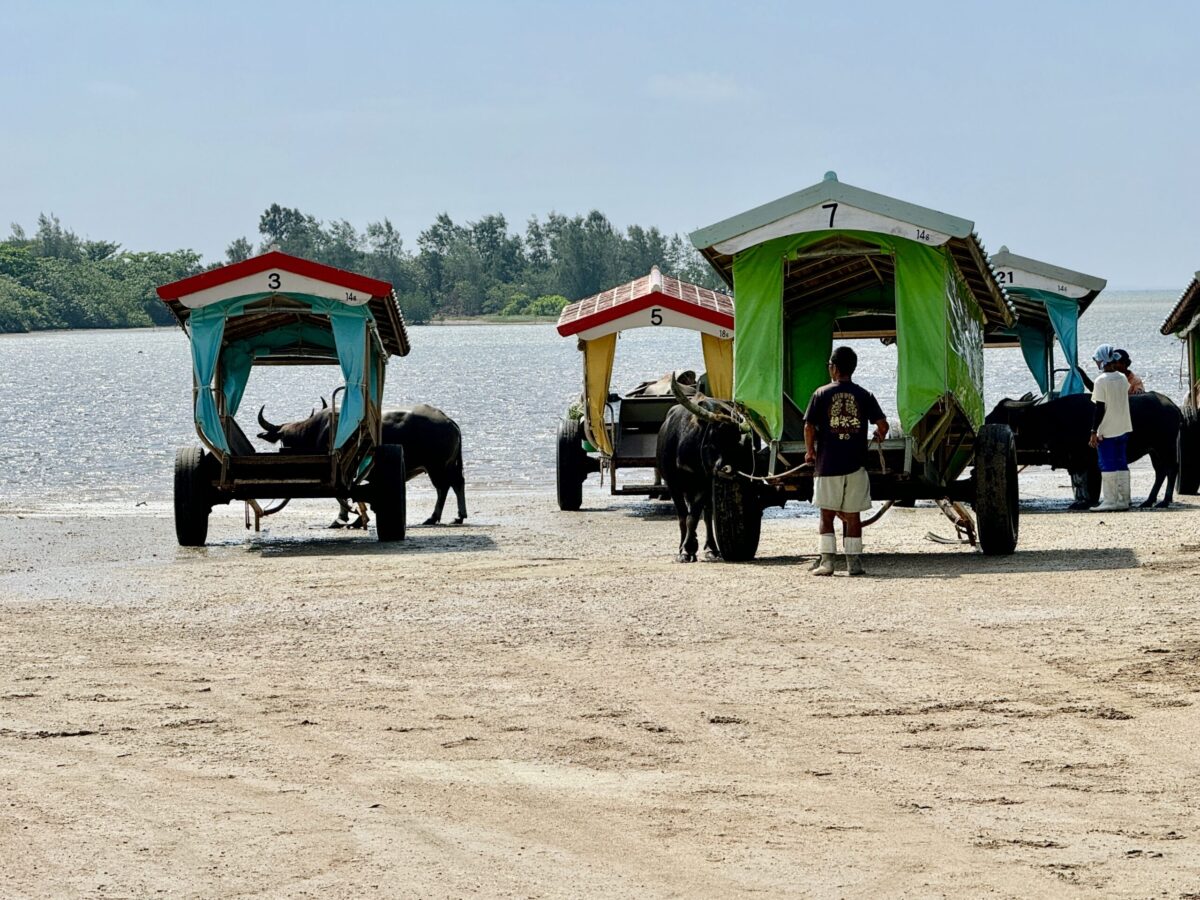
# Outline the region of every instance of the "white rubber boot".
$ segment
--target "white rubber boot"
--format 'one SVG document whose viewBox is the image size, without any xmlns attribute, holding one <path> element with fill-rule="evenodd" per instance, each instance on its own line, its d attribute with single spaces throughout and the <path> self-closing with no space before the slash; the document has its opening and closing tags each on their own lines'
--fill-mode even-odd
<svg viewBox="0 0 1200 900">
<path fill-rule="evenodd" d="M 863 543 L 862 538 L 847 537 L 843 540 L 847 562 L 847 575 L 852 576 L 858 576 L 867 575 L 862 563 L 862 551 Z"/>
<path fill-rule="evenodd" d="M 1101 472 L 1101 499 L 1099 505 L 1092 507 L 1090 511 L 1097 512 L 1118 511 L 1122 509 L 1119 498 L 1119 490 L 1117 478 L 1120 473 L 1114 472 Z M 1123 508 L 1128 509 L 1128 505 Z"/>
<path fill-rule="evenodd" d="M 1123 470 L 1115 473 L 1116 477 L 1115 481 L 1118 492 L 1117 501 L 1121 510 L 1127 510 L 1131 508 L 1131 493 L 1130 474 L 1129 470 Z"/>
<path fill-rule="evenodd" d="M 824 533 L 819 535 L 820 558 L 816 567 L 811 571 L 811 575 L 822 576 L 831 576 L 834 572 L 834 566 L 836 550 L 836 537 L 834 533 Z"/>
</svg>

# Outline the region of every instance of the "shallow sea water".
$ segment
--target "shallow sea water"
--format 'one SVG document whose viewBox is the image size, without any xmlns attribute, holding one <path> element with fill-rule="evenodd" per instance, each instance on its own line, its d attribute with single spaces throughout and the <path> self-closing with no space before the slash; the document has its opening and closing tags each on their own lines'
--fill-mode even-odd
<svg viewBox="0 0 1200 900">
<path fill-rule="evenodd" d="M 88 506 L 133 510 L 139 502 L 159 509 L 170 500 L 175 447 L 197 443 L 192 426 L 190 361 L 185 336 L 175 328 L 120 331 L 82 331 L 0 336 L 0 506 L 55 509 Z M 411 328 L 412 353 L 390 364 L 384 406 L 429 402 L 450 414 L 462 427 L 468 484 L 475 489 L 552 492 L 558 418 L 581 390 L 581 361 L 573 340 L 560 338 L 552 325 L 515 325 L 418 326 Z M 1178 295 L 1170 292 L 1113 292 L 1103 294 L 1081 322 L 1081 357 L 1086 358 L 1097 343 L 1111 342 L 1127 348 L 1147 386 L 1180 400 L 1181 343 L 1157 332 Z M 272 422 L 303 417 L 339 384 L 336 367 L 258 369 L 252 375 L 238 419 L 253 439 L 257 409 L 265 402 Z M 642 330 L 624 334 L 618 346 L 612 387 L 621 392 L 673 368 L 703 369 L 698 336 L 691 332 Z M 999 399 L 1036 389 L 1018 350 L 989 350 L 985 356 L 985 390 L 988 409 Z M 854 343 L 861 357 L 858 380 L 876 393 L 886 410 L 894 410 L 895 349 L 871 340 Z M 1033 500 L 1067 498 L 1066 474 L 1032 469 L 1022 480 L 1022 496 Z"/>
</svg>

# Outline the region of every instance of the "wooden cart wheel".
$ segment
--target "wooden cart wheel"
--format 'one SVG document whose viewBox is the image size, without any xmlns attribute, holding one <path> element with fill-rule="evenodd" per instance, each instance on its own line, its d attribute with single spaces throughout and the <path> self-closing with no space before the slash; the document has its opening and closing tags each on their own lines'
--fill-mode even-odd
<svg viewBox="0 0 1200 900">
<path fill-rule="evenodd" d="M 1187 406 L 1183 409 L 1178 440 L 1178 493 L 1184 495 L 1200 495 L 1200 415 L 1194 407 Z"/>
<path fill-rule="evenodd" d="M 371 505 L 375 515 L 378 540 L 382 542 L 404 541 L 406 529 L 406 470 L 403 447 L 395 444 L 382 444 L 374 450 L 374 462 L 368 482 L 371 495 Z"/>
<path fill-rule="evenodd" d="M 558 430 L 556 483 L 557 502 L 561 511 L 578 511 L 582 504 L 582 487 L 588 473 L 588 457 L 582 446 L 582 427 L 578 419 L 566 418 L 560 422 Z"/>
<path fill-rule="evenodd" d="M 1015 437 L 1008 425 L 990 424 L 982 427 L 975 441 L 975 500 L 973 505 L 976 513 L 979 543 L 984 555 L 1005 555 L 1013 553 L 1017 545 L 1019 533 L 1019 494 Z"/>
<path fill-rule="evenodd" d="M 206 541 L 211 505 L 211 483 L 203 449 L 198 447 L 177 448 L 174 477 L 174 517 L 178 543 L 182 546 L 203 546 Z"/>
<path fill-rule="evenodd" d="M 729 562 L 743 562 L 754 558 L 760 541 L 762 509 L 752 483 L 742 478 L 733 478 L 714 476 L 712 486 L 712 519 L 716 542 L 723 560 Z"/>
</svg>

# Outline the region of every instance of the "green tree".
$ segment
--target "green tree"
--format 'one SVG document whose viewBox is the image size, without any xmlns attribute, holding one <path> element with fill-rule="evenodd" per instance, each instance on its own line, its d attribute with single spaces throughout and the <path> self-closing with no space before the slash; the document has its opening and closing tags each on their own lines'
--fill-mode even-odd
<svg viewBox="0 0 1200 900">
<path fill-rule="evenodd" d="M 254 255 L 254 249 L 252 244 L 246 237 L 239 237 L 232 241 L 227 247 L 225 253 L 226 263 L 231 264 L 244 261 Z"/>
</svg>

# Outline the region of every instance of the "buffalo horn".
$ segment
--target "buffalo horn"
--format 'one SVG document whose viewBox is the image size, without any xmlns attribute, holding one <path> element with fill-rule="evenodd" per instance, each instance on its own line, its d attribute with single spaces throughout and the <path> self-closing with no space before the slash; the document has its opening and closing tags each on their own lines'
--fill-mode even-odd
<svg viewBox="0 0 1200 900">
<path fill-rule="evenodd" d="M 277 431 L 280 426 L 273 425 L 264 418 L 265 403 L 260 409 L 258 416 L 258 424 L 266 431 Z"/>
<path fill-rule="evenodd" d="M 733 424 L 737 424 L 733 418 L 729 416 L 712 412 L 701 407 L 684 394 L 674 374 L 672 374 L 671 383 L 672 393 L 679 404 L 690 413 L 703 420 L 718 423 L 722 422 Z"/>
<path fill-rule="evenodd" d="M 323 396 L 321 396 L 322 408 L 323 410 L 328 408 L 328 404 L 326 400 Z"/>
</svg>

